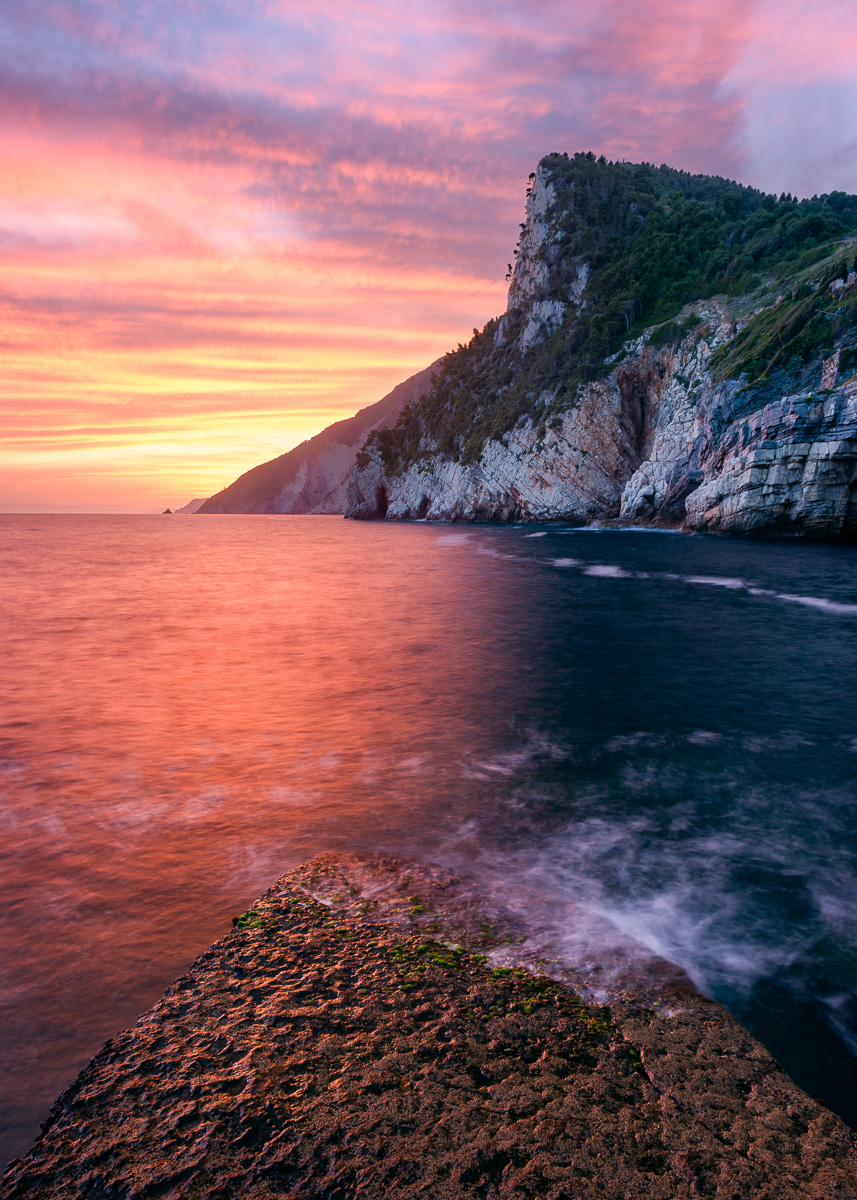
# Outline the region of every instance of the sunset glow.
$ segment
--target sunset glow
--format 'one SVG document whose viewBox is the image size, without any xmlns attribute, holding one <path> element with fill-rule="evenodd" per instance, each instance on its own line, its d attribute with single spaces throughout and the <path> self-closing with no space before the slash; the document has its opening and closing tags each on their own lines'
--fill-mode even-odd
<svg viewBox="0 0 857 1200">
<path fill-rule="evenodd" d="M 7 0 L 0 10 L 0 96 L 4 128 L 0 190 L 0 314 L 4 368 L 1 506 L 5 508 L 126 507 L 153 510 L 211 494 L 245 470 L 377 399 L 501 310 L 529 172 L 545 152 L 580 149 L 726 175 L 777 192 L 857 191 L 855 10 L 842 0 L 815 7 L 799 0 L 757 3 L 602 0 L 451 4 L 422 0 L 409 5 L 238 0 Z"/>
</svg>

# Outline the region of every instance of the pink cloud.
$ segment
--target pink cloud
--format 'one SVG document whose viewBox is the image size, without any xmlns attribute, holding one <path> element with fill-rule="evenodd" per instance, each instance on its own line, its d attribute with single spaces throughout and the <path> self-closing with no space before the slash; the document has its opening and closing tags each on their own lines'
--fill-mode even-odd
<svg viewBox="0 0 857 1200">
<path fill-rule="evenodd" d="M 378 396 L 502 309 L 505 266 L 516 238 L 526 176 L 546 151 L 584 149 L 734 176 L 775 191 L 857 190 L 854 64 L 857 15 L 845 0 L 814 7 L 801 0 L 714 0 L 561 0 L 418 0 L 407 6 L 376 2 L 224 0 L 201 6 L 189 0 L 153 0 L 133 7 L 116 0 L 9 0 L 0 11 L 0 88 L 6 157 L 0 180 L 0 337 L 9 380 L 7 428 L 22 436 L 9 478 L 45 480 L 54 469 L 75 488 L 113 486 L 120 502 L 162 486 L 193 494 L 204 476 L 212 486 Z M 88 427 L 87 456 L 102 439 L 112 452 L 75 469 Z M 194 430 L 205 430 L 208 475 L 192 447 Z"/>
</svg>

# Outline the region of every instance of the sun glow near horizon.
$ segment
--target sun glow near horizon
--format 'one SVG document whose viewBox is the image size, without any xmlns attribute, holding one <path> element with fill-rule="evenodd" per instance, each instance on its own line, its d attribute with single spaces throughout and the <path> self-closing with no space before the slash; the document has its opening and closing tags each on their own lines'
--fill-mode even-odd
<svg viewBox="0 0 857 1200">
<path fill-rule="evenodd" d="M 130 244 L 105 259 L 104 272 L 96 275 L 91 258 L 56 254 L 53 266 L 4 263 L 14 296 L 0 301 L 6 354 L 4 488 L 18 504 L 63 503 L 84 493 L 96 504 L 109 504 L 122 490 L 145 509 L 214 493 L 252 465 L 288 450 L 329 424 L 376 400 L 455 341 L 472 312 L 501 305 L 501 289 L 487 280 L 459 279 L 453 296 L 435 273 L 380 268 L 364 277 L 351 263 L 318 262 L 301 246 L 285 254 L 189 259 Z M 425 322 L 409 329 L 401 321 L 403 295 L 417 297 Z"/>
<path fill-rule="evenodd" d="M 485 10 L 478 0 L 456 7 L 420 0 L 406 13 L 387 5 L 224 3 L 208 10 L 156 0 L 144 10 L 92 0 L 10 0 L 0 13 L 0 95 L 4 110 L 3 168 L 0 172 L 0 324 L 5 372 L 0 508 L 105 505 L 158 509 L 214 492 L 248 469 L 365 406 L 457 344 L 505 306 L 504 275 L 522 218 L 526 177 L 547 151 L 584 149 L 733 176 L 773 191 L 857 190 L 857 157 L 851 137 L 857 90 L 851 69 L 857 17 L 839 0 L 816 13 L 797 0 L 774 12 L 773 2 L 680 5 L 677 0 L 586 0 L 572 12 L 555 0 L 533 9 L 516 0 Z"/>
</svg>

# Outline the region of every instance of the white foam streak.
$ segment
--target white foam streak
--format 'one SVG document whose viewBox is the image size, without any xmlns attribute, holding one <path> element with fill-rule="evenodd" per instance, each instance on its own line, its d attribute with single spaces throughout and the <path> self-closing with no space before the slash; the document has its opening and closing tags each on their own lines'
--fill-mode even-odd
<svg viewBox="0 0 857 1200">
<path fill-rule="evenodd" d="M 629 533 L 679 535 L 693 538 L 697 535 L 678 529 L 632 525 L 628 526 L 606 526 L 593 525 L 579 527 L 569 531 L 578 534 L 597 534 L 608 535 L 614 533 Z"/>
<path fill-rule="evenodd" d="M 715 744 L 720 741 L 722 735 L 713 731 L 697 730 L 686 736 L 687 740 L 690 744 L 697 745 L 710 745 Z"/>
<path fill-rule="evenodd" d="M 691 576 L 686 578 L 686 582 L 741 590 L 746 586 L 743 580 L 738 578 L 703 576 Z"/>
<path fill-rule="evenodd" d="M 857 615 L 857 604 L 845 604 L 821 598 L 783 594 L 777 594 L 777 598 L 785 601 L 799 604 L 822 611 L 838 615 Z"/>
<path fill-rule="evenodd" d="M 751 586 L 742 578 L 700 575 L 686 576 L 670 573 L 663 573 L 653 578 L 721 588 L 734 591 L 742 591 L 753 597 L 777 599 L 800 605 L 833 615 L 857 616 L 857 604 L 839 602 L 820 597 L 800 596 L 788 593 L 778 593 L 773 590 Z M 653 577 L 650 572 L 641 571 L 633 572 L 614 564 L 588 564 L 578 559 L 563 557 L 551 559 L 552 565 L 561 568 L 580 568 L 585 576 L 600 578 L 635 578 L 646 580 Z M 536 537 L 545 535 L 534 534 L 526 536 Z"/>
<path fill-rule="evenodd" d="M 491 547 L 481 546 L 477 546 L 476 554 L 490 558 L 513 561 L 523 561 L 519 556 L 511 554 L 505 554 Z"/>
<path fill-rule="evenodd" d="M 585 569 L 584 574 L 590 576 L 604 578 L 630 578 L 632 574 L 615 565 L 602 565 L 596 564 Z"/>
</svg>

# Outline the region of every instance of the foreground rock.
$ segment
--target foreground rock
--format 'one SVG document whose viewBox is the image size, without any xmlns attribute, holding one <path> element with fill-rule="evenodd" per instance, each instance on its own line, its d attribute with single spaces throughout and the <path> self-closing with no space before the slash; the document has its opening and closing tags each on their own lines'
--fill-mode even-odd
<svg viewBox="0 0 857 1200">
<path fill-rule="evenodd" d="M 755 1040 L 720 1007 L 696 994 L 678 971 L 642 952 L 609 964 L 601 1004 L 584 1004 L 563 980 L 515 967 L 529 952 L 513 915 L 485 911 L 472 884 L 443 870 L 367 855 L 320 858 L 283 878 L 217 942 L 134 1028 L 107 1043 L 55 1105 L 41 1137 L 27 1156 L 11 1165 L 0 1190 L 2 1197 L 323 1197 L 336 1198 L 460 1197 L 723 1198 L 857 1197 L 857 1138 L 839 1119 L 802 1093 Z"/>
</svg>

